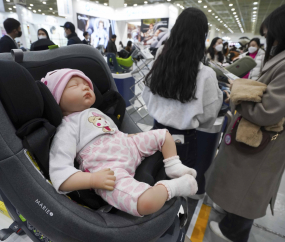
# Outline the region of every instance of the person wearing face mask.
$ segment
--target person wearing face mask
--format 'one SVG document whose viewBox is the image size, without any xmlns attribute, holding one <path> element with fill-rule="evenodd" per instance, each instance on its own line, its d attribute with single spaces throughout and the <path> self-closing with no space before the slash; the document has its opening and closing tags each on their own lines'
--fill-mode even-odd
<svg viewBox="0 0 285 242">
<path fill-rule="evenodd" d="M 222 64 L 226 62 L 226 59 L 223 54 L 223 40 L 221 38 L 217 37 L 213 39 L 207 51 L 208 52 L 207 57 L 210 61 L 212 61 L 217 62 Z"/>
<path fill-rule="evenodd" d="M 249 45 L 248 52 L 245 53 L 240 56 L 240 58 L 242 58 L 246 56 L 250 56 L 251 57 L 255 60 L 257 64 L 255 68 L 254 68 L 243 77 L 243 78 L 248 79 L 256 80 L 259 78 L 263 65 L 265 54 L 265 52 L 259 47 L 261 46 L 259 38 L 254 38 L 250 40 Z"/>
<path fill-rule="evenodd" d="M 82 42 L 83 44 L 90 45 L 90 36 L 88 32 L 86 31 L 83 33 L 84 39 Z"/>
<path fill-rule="evenodd" d="M 4 27 L 7 33 L 6 35 L 1 38 L 0 43 L 0 53 L 9 52 L 13 49 L 18 49 L 17 43 L 15 42 L 15 38 L 20 37 L 22 36 L 21 25 L 21 23 L 15 19 L 11 18 L 7 18 L 4 22 Z"/>
<path fill-rule="evenodd" d="M 43 28 L 42 28 L 38 30 L 38 40 L 31 44 L 31 46 L 30 51 L 34 51 L 47 50 L 48 48 L 48 46 L 55 45 L 50 39 L 47 31 Z"/>
<path fill-rule="evenodd" d="M 75 32 L 75 28 L 74 24 L 70 22 L 66 22 L 63 26 L 60 26 L 64 28 L 64 35 L 68 40 L 68 41 L 67 45 L 80 44 L 82 44 L 82 42 Z"/>
<path fill-rule="evenodd" d="M 285 151 L 284 147 L 285 137 L 284 127 L 285 105 L 285 32 L 284 24 L 285 19 L 285 3 L 271 13 L 264 21 L 260 29 L 260 34 L 266 37 L 267 47 L 260 77 L 257 81 L 252 82 L 242 79 L 233 81 L 231 85 L 231 93 L 246 96 L 246 100 L 236 105 L 236 114 L 228 126 L 229 127 L 219 149 L 219 152 L 214 161 L 208 175 L 206 190 L 207 194 L 215 203 L 226 211 L 224 217 L 219 223 L 215 221 L 210 221 L 210 227 L 215 234 L 224 239 L 219 241 L 247 242 L 254 220 L 265 216 L 267 212 L 271 211 L 273 216 L 274 208 L 279 188 L 285 167 Z M 247 88 L 241 88 L 239 92 L 236 90 L 241 82 L 249 84 L 250 82 L 255 87 L 262 86 L 264 93 L 260 97 L 260 102 L 249 101 L 248 98 L 256 96 L 253 89 L 248 84 Z M 239 142 L 231 130 L 236 128 L 238 130 L 246 127 L 247 132 L 242 132 L 243 139 Z M 258 136 L 262 138 L 267 136 L 267 141 L 259 141 L 253 146 L 253 138 Z M 256 132 L 252 132 L 254 128 L 259 129 L 261 136 Z M 231 96 L 231 105 L 235 99 Z M 241 121 L 237 123 L 239 117 L 242 117 Z M 267 241 L 273 241 L 273 239 L 267 239 Z"/>
</svg>

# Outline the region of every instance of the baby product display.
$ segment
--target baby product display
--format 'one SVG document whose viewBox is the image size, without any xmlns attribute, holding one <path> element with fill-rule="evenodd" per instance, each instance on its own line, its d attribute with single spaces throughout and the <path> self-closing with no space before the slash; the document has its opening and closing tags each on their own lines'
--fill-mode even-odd
<svg viewBox="0 0 285 242">
<path fill-rule="evenodd" d="M 105 114 L 94 115 L 91 111 L 87 121 L 93 128 L 101 132 L 108 132 L 115 128 L 112 121 L 117 119 L 119 131 L 133 134 L 141 131 L 131 119 L 128 113 L 124 113 L 125 106 L 121 104 L 116 97 L 117 90 L 109 69 L 101 54 L 96 50 L 84 45 L 75 45 L 45 51 L 25 53 L 24 61 L 19 64 L 14 62 L 10 53 L 0 55 L 1 64 L 0 93 L 1 97 L 0 112 L 2 123 L 0 130 L 3 140 L 1 152 L 0 189 L 1 198 L 16 224 L 20 228 L 34 241 L 91 241 L 94 237 L 103 242 L 115 237 L 117 242 L 148 241 L 156 241 L 165 234 L 177 236 L 174 241 L 180 241 L 183 236 L 167 230 L 174 224 L 178 231 L 184 227 L 186 215 L 178 219 L 177 214 L 184 199 L 177 197 L 171 199 L 156 213 L 140 218 L 131 215 L 100 202 L 100 198 L 93 191 L 93 197 L 81 200 L 79 204 L 86 204 L 86 200 L 96 205 L 92 210 L 76 203 L 65 195 L 58 194 L 49 181 L 49 145 L 54 134 L 62 119 L 62 115 L 58 105 L 48 89 L 49 81 L 37 82 L 48 73 L 58 69 L 67 68 L 79 70 L 89 77 L 92 82 L 97 99 L 94 108 Z M 145 182 L 152 186 L 160 180 L 165 180 L 165 170 L 160 153 L 156 153 L 143 161 L 142 165 L 137 168 L 134 178 L 141 182 Z M 110 119 L 102 119 L 102 115 L 107 115 Z M 9 78 L 9 82 L 4 81 Z M 108 121 L 108 126 L 104 121 Z"/>
</svg>

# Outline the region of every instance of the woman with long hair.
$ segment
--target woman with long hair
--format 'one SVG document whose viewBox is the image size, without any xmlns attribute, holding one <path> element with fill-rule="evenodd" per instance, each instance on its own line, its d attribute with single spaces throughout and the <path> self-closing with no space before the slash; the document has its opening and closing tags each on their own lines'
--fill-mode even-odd
<svg viewBox="0 0 285 242">
<path fill-rule="evenodd" d="M 227 59 L 229 52 L 229 46 L 228 42 L 224 42 L 226 43 L 223 43 L 223 54 L 226 59 Z"/>
<path fill-rule="evenodd" d="M 146 103 L 149 113 L 155 120 L 154 129 L 167 128 L 172 135 L 177 138 L 177 144 L 178 154 L 184 164 L 197 170 L 198 194 L 197 198 L 204 196 L 205 191 L 204 186 L 205 181 L 204 174 L 210 164 L 199 164 L 196 160 L 197 147 L 196 130 L 199 127 L 207 128 L 212 127 L 216 119 L 222 104 L 223 95 L 219 88 L 215 72 L 209 67 L 203 65 L 201 61 L 203 59 L 205 50 L 205 42 L 208 31 L 208 22 L 206 16 L 201 10 L 194 8 L 186 8 L 179 16 L 161 53 L 157 58 L 151 70 L 146 77 L 146 85 L 142 94 L 143 99 Z"/>
<path fill-rule="evenodd" d="M 207 182 L 206 192 L 215 203 L 226 211 L 226 215 L 219 224 L 214 221 L 210 222 L 210 226 L 214 233 L 228 241 L 239 242 L 247 242 L 254 219 L 262 217 L 266 215 L 266 211 L 269 203 L 273 214 L 274 206 L 281 179 L 285 168 L 285 151 L 284 147 L 285 139 L 284 125 L 285 107 L 285 29 L 284 25 L 285 19 L 285 4 L 275 10 L 266 18 L 261 26 L 260 31 L 261 35 L 265 36 L 267 44 L 264 65 L 261 72 L 261 77 L 258 79 L 259 85 L 266 89 L 260 102 L 255 102 L 245 101 L 236 106 L 237 114 L 230 125 L 224 140 L 223 141 L 218 154 L 210 170 L 209 178 Z M 241 120 L 238 125 L 235 121 L 242 116 L 243 124 L 242 128 L 249 131 L 240 134 L 244 143 L 238 142 L 231 129 L 237 125 L 237 132 L 241 124 Z M 254 129 L 259 129 L 261 133 L 261 140 L 253 146 L 253 137 L 258 137 L 250 133 Z M 249 97 L 254 95 L 248 85 L 246 89 L 242 89 L 240 93 Z M 235 80 L 232 85 L 232 91 L 236 90 L 239 81 Z M 256 86 L 255 82 L 251 82 Z"/>
<path fill-rule="evenodd" d="M 218 62 L 224 64 L 222 63 L 226 62 L 226 58 L 224 56 L 222 50 L 223 52 L 223 40 L 221 38 L 217 37 L 215 37 L 212 41 L 207 51 L 208 52 L 207 57 L 210 61 Z"/>
</svg>

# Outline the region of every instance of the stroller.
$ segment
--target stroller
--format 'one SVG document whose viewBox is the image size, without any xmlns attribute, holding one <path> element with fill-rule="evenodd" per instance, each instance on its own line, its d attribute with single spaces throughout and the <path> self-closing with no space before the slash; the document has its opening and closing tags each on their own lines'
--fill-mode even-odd
<svg viewBox="0 0 285 242">
<path fill-rule="evenodd" d="M 110 71 L 104 59 L 97 50 L 85 45 L 73 45 L 52 50 L 24 53 L 16 52 L 14 57 L 19 63 L 14 62 L 10 53 L 0 54 L 0 115 L 1 119 L 0 134 L 0 199 L 4 202 L 11 217 L 15 221 L 10 228 L 19 234 L 22 230 L 34 241 L 41 241 L 48 242 L 52 241 L 69 242 L 89 241 L 112 242 L 155 242 L 169 242 L 184 241 L 185 231 L 185 226 L 187 219 L 187 205 L 181 197 L 171 199 L 156 213 L 141 218 L 135 217 L 107 205 L 92 190 L 80 191 L 75 191 L 73 195 L 75 202 L 68 197 L 57 193 L 48 180 L 48 157 L 50 143 L 55 132 L 62 119 L 61 111 L 45 85 L 33 80 L 39 80 L 49 71 L 62 68 L 71 68 L 81 70 L 92 80 L 97 100 L 94 107 L 99 109 L 111 117 L 116 123 L 121 131 L 128 133 L 141 132 L 125 110 L 124 102 L 118 93 Z M 137 180 L 146 182 L 153 186 L 157 180 L 165 179 L 166 175 L 164 170 L 161 153 L 157 152 L 153 156 L 146 158 L 138 168 L 135 176 Z M 7 238 L 9 230 L 0 231 L 0 239 Z M 182 204 L 184 208 L 184 215 L 176 216 Z"/>
</svg>

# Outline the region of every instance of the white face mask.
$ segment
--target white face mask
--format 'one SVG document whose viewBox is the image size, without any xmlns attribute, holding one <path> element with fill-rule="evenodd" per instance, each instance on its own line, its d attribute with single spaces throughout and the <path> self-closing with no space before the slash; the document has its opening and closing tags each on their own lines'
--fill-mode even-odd
<svg viewBox="0 0 285 242">
<path fill-rule="evenodd" d="M 248 50 L 249 53 L 253 53 L 257 51 L 257 47 L 249 47 Z"/>
<path fill-rule="evenodd" d="M 66 32 L 64 32 L 64 37 L 67 38 L 68 34 L 67 36 Z"/>
<path fill-rule="evenodd" d="M 47 39 L 47 36 L 41 35 L 40 36 L 39 34 L 38 39 Z"/>
<path fill-rule="evenodd" d="M 220 44 L 215 47 L 216 51 L 220 52 L 220 50 L 221 52 L 223 48 L 223 44 Z"/>
</svg>

